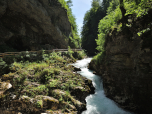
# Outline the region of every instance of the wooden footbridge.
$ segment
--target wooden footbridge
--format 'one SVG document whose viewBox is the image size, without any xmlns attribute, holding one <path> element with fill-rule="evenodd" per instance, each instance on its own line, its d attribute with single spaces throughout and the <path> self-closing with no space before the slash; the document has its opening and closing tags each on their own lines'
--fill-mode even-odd
<svg viewBox="0 0 152 114">
<path fill-rule="evenodd" d="M 60 52 L 66 52 L 69 50 L 67 49 L 55 49 L 51 50 L 46 50 L 32 51 L 28 51 L 14 52 L 10 52 L 0 53 L 0 58 L 4 58 L 6 56 L 13 56 L 20 55 L 22 53 L 34 54 L 38 54 L 42 52 L 43 51 L 45 53 Z M 82 51 L 84 49 L 69 49 L 72 50 L 74 52 L 78 51 Z"/>
</svg>

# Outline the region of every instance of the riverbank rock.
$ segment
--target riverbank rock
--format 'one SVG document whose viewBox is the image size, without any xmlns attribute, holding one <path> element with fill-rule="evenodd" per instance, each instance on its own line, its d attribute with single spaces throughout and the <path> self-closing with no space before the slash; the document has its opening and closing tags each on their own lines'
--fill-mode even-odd
<svg viewBox="0 0 152 114">
<path fill-rule="evenodd" d="M 69 61 L 73 61 L 74 58 L 67 58 L 70 60 L 66 61 L 65 60 L 67 57 L 55 54 L 57 56 L 51 58 L 47 58 L 47 63 L 45 60 L 41 61 L 33 62 L 25 61 L 19 62 L 15 62 L 11 64 L 8 70 L 10 72 L 2 75 L 0 78 L 3 81 L 0 86 L 0 112 L 8 112 L 8 114 L 21 112 L 23 114 L 29 114 L 52 113 L 52 114 L 56 113 L 63 114 L 67 113 L 76 114 L 80 114 L 83 112 L 82 111 L 86 110 L 86 105 L 85 98 L 90 94 L 94 93 L 94 88 L 92 84 L 92 81 L 82 76 L 74 71 L 74 66 L 73 68 L 70 64 L 69 66 Z M 9 89 L 8 87 L 11 83 L 11 87 Z"/>
<path fill-rule="evenodd" d="M 1 82 L 0 80 L 0 98 L 4 97 L 4 92 L 12 87 L 12 85 L 8 82 Z"/>
<path fill-rule="evenodd" d="M 72 69 L 74 72 L 81 71 L 81 69 L 76 67 L 72 65 L 68 65 L 70 69 Z"/>
<path fill-rule="evenodd" d="M 68 18 L 66 9 L 63 8 L 58 0 L 12 0 L 1 0 L 0 3 L 0 51 L 10 51 L 33 50 L 48 49 L 59 48 L 63 48 L 63 49 L 68 47 L 70 41 L 68 39 L 71 34 L 71 25 Z"/>
<path fill-rule="evenodd" d="M 152 23 L 152 10 L 149 10 L 147 15 L 143 16 L 142 18 L 134 19 L 133 16 L 129 17 L 133 20 L 133 23 L 131 23 L 131 27 L 126 27 L 122 29 L 122 31 L 117 32 L 117 30 L 111 31 L 112 36 L 111 34 L 107 35 L 105 43 L 105 54 L 104 58 L 101 63 L 102 64 L 96 64 L 96 61 L 94 60 L 90 63 L 90 67 L 89 68 L 93 69 L 102 76 L 104 91 L 105 91 L 105 95 L 113 100 L 117 103 L 123 108 L 127 110 L 129 110 L 139 114 L 151 114 L 152 112 L 152 78 L 152 40 L 151 35 L 152 37 L 152 27 L 150 23 Z M 139 36 L 137 33 L 141 31 L 147 29 L 147 31 L 143 33 Z M 135 28 L 139 28 L 138 30 Z"/>
<path fill-rule="evenodd" d="M 81 71 L 81 69 L 76 67 L 74 67 L 74 71 Z"/>
</svg>

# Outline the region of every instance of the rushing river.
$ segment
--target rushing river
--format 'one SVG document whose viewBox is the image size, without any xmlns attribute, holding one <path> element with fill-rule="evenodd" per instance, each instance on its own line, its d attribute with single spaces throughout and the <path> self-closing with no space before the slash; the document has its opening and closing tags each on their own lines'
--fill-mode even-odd
<svg viewBox="0 0 152 114">
<path fill-rule="evenodd" d="M 88 59 L 79 60 L 74 64 L 73 65 L 78 68 L 81 68 L 81 71 L 77 72 L 79 73 L 83 76 L 91 80 L 92 80 L 93 84 L 93 85 L 95 88 L 95 94 L 93 94 L 89 95 L 86 99 L 87 105 L 87 110 L 82 113 L 83 114 L 132 114 L 130 113 L 125 111 L 118 107 L 115 103 L 115 102 L 106 97 L 104 94 L 103 86 L 102 81 L 100 77 L 92 73 L 92 71 L 90 71 L 87 67 L 88 64 L 91 60 L 91 58 L 86 58 Z"/>
</svg>

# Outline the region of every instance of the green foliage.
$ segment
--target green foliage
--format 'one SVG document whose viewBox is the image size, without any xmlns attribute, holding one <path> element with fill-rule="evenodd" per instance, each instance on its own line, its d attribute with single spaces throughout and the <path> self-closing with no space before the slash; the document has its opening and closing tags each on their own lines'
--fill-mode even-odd
<svg viewBox="0 0 152 114">
<path fill-rule="evenodd" d="M 138 35 L 139 36 L 140 36 L 144 33 L 150 31 L 150 28 L 147 28 L 137 33 Z"/>
<path fill-rule="evenodd" d="M 42 100 L 38 100 L 36 103 L 36 105 L 38 108 L 42 108 L 43 106 L 43 101 Z"/>
<path fill-rule="evenodd" d="M 24 94 L 30 96 L 31 97 L 35 97 L 37 95 L 47 95 L 48 93 L 48 87 L 47 89 L 45 85 L 41 85 L 37 87 L 26 86 L 24 89 L 26 90 Z"/>
<path fill-rule="evenodd" d="M 68 0 L 67 3 L 68 7 L 69 7 L 73 6 L 72 1 L 73 0 Z"/>
<path fill-rule="evenodd" d="M 100 51 L 103 51 L 104 49 L 105 38 L 107 33 L 109 33 L 112 28 L 115 28 L 112 26 L 116 25 L 117 21 L 121 18 L 122 14 L 121 16 L 121 12 L 118 6 L 114 11 L 108 12 L 110 14 L 106 15 L 103 19 L 101 19 L 98 27 L 99 29 L 98 39 L 96 40 L 98 47 L 96 48 Z"/>
<path fill-rule="evenodd" d="M 74 53 L 71 49 L 69 45 L 68 47 L 68 55 L 72 58 L 73 58 L 72 54 Z"/>
<path fill-rule="evenodd" d="M 7 66 L 8 66 L 5 61 L 4 62 L 2 58 L 0 58 L 0 71 L 1 73 L 0 74 L 4 72 Z"/>
<path fill-rule="evenodd" d="M 71 24 L 72 35 L 68 37 L 70 38 L 70 40 L 73 44 L 74 45 L 70 45 L 74 48 L 74 47 L 78 48 L 79 48 L 80 44 L 79 46 L 80 42 L 80 38 L 78 34 L 78 28 L 76 23 L 76 19 L 74 15 L 72 13 L 72 9 L 70 7 L 72 6 L 72 2 L 73 1 L 69 0 L 67 2 L 64 0 L 60 0 L 58 1 L 62 4 L 62 8 L 63 7 L 67 10 L 67 14 L 69 19 L 69 21 Z"/>
<path fill-rule="evenodd" d="M 129 0 L 125 0 L 124 2 L 125 4 L 125 8 L 127 12 L 126 11 L 126 15 L 131 14 L 136 14 L 138 18 L 139 17 L 143 17 L 142 16 L 147 14 L 147 10 L 148 12 L 149 8 L 152 8 L 152 1 L 150 0 L 132 0 L 134 1 Z"/>
<path fill-rule="evenodd" d="M 121 11 L 120 8 L 121 7 L 123 6 L 126 11 L 125 17 L 123 18 L 127 18 L 127 15 L 132 14 L 136 14 L 136 17 L 141 17 L 146 14 L 149 9 L 152 8 L 152 1 L 146 0 L 112 0 L 107 10 L 107 14 L 104 18 L 100 20 L 98 27 L 99 34 L 98 35 L 98 39 L 96 40 L 97 46 L 98 44 L 97 49 L 100 53 L 96 56 L 94 57 L 94 61 L 96 58 L 97 62 L 97 63 L 101 63 L 102 59 L 105 55 L 104 50 L 105 39 L 107 34 L 112 34 L 109 32 L 111 32 L 116 28 L 117 31 L 121 31 L 122 27 L 124 23 L 122 22 L 118 23 L 118 19 L 119 21 L 122 17 L 122 13 L 124 13 L 121 8 Z M 143 34 L 145 32 L 149 31 L 149 28 L 142 30 L 137 33 L 139 36 Z M 131 27 L 131 25 L 125 23 L 127 27 Z M 122 3 L 120 6 L 120 2 Z"/>
<path fill-rule="evenodd" d="M 86 13 L 84 17 L 83 25 L 81 34 L 82 36 L 82 48 L 85 49 L 87 54 L 92 56 L 93 54 L 94 56 L 97 51 L 96 49 L 97 45 L 95 39 L 97 39 L 98 29 L 98 24 L 101 19 L 106 15 L 106 9 L 109 3 L 105 3 L 107 2 L 105 0 L 102 4 L 101 1 L 102 0 L 92 0 L 92 8 L 88 11 Z M 104 3 L 107 6 L 103 7 Z"/>
<path fill-rule="evenodd" d="M 54 87 L 58 88 L 60 81 L 59 82 L 56 78 L 56 80 L 51 80 L 51 81 L 48 86 L 49 87 L 54 88 Z"/>
<path fill-rule="evenodd" d="M 12 65 L 11 63 L 10 70 L 15 71 L 19 70 L 24 66 L 20 63 L 14 62 Z"/>
<path fill-rule="evenodd" d="M 99 29 L 98 39 L 95 41 L 97 41 L 97 45 L 98 45 L 97 49 L 100 51 L 104 50 L 104 45 L 106 34 L 110 32 L 110 30 L 113 30 L 115 28 L 120 29 L 121 25 L 122 24 L 118 25 L 117 26 L 117 21 L 122 18 L 121 10 L 119 8 L 119 4 L 118 0 L 112 0 L 114 1 L 110 2 L 110 5 L 107 11 L 107 15 L 102 19 L 101 19 L 98 27 Z M 142 0 L 139 4 L 139 1 L 137 6 L 137 2 L 135 1 L 126 0 L 125 2 L 124 0 L 124 6 L 127 12 L 126 11 L 126 15 L 128 14 L 132 14 L 136 13 L 137 15 L 137 17 L 142 15 L 146 14 L 147 9 L 141 9 L 144 7 L 151 7 L 147 5 L 151 4 L 149 2 L 149 4 L 145 1 Z"/>
<path fill-rule="evenodd" d="M 93 57 L 93 61 L 94 59 L 96 63 L 96 65 L 101 64 L 102 64 L 103 59 L 105 56 L 105 51 L 103 51 L 97 54 L 97 55 Z"/>
<path fill-rule="evenodd" d="M 107 15 L 114 11 L 119 5 L 119 0 L 112 0 L 110 3 L 108 8 L 107 9 Z"/>
<path fill-rule="evenodd" d="M 100 2 L 99 4 L 100 0 L 93 0 L 91 6 L 93 7 L 91 8 L 96 8 L 100 7 Z"/>
<path fill-rule="evenodd" d="M 86 56 L 86 54 L 84 50 L 82 51 L 80 51 L 73 53 L 73 57 L 80 60 L 81 59 L 85 58 Z"/>
</svg>

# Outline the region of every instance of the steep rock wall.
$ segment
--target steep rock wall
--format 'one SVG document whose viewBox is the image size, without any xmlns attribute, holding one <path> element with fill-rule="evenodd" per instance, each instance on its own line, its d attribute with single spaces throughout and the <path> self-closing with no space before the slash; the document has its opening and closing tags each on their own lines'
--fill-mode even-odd
<svg viewBox="0 0 152 114">
<path fill-rule="evenodd" d="M 104 88 L 106 96 L 112 99 L 117 103 L 123 108 L 134 112 L 138 114 L 151 114 L 152 112 L 152 57 L 152 10 L 150 10 L 147 15 L 146 15 L 141 18 L 136 19 L 130 17 L 132 20 L 131 26 L 123 28 L 121 32 L 117 32 L 117 30 L 112 31 L 110 35 L 109 33 L 106 38 L 105 45 L 105 55 L 103 61 L 102 59 L 102 64 L 98 65 L 97 67 L 96 62 L 95 60 L 91 62 L 89 67 L 94 70 L 101 75 L 102 75 L 103 83 Z M 146 30 L 146 32 L 140 32 L 143 33 L 139 36 L 138 37 L 137 33 L 142 30 Z"/>
<path fill-rule="evenodd" d="M 58 0 L 1 0 L 0 3 L 0 47 L 2 52 L 3 50 L 1 49 L 5 47 L 6 47 L 10 50 L 11 49 L 20 51 L 23 50 L 36 50 L 43 49 L 62 48 L 67 48 L 69 44 L 68 45 L 69 40 L 68 38 L 71 33 L 71 25 L 68 18 L 66 10 L 62 7 Z M 7 52 L 6 48 L 5 49 Z"/>
</svg>

